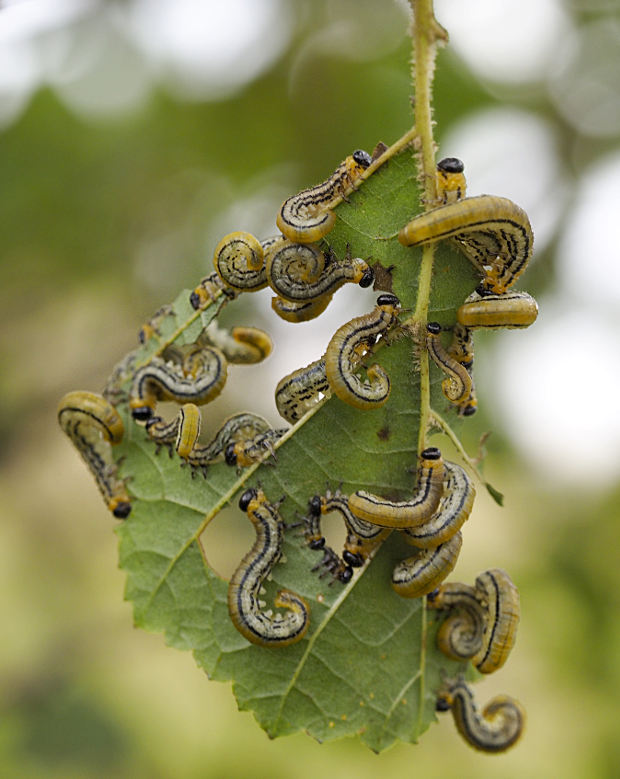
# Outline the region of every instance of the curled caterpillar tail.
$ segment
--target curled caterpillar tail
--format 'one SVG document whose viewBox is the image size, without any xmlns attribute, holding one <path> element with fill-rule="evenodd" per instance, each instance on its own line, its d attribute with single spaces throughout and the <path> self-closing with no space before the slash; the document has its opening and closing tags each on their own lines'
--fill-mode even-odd
<svg viewBox="0 0 620 779">
<path fill-rule="evenodd" d="M 442 390 L 446 398 L 455 405 L 460 405 L 468 399 L 472 390 L 472 380 L 468 370 L 443 347 L 440 336 L 442 326 L 435 322 L 427 323 L 427 332 L 426 343 L 429 354 L 435 364 L 446 374 L 446 378 L 442 381 Z"/>
<path fill-rule="evenodd" d="M 264 263 L 264 247 L 254 236 L 247 232 L 237 231 L 224 236 L 215 248 L 213 260 L 215 271 L 226 286 L 237 292 L 255 292 L 267 286 L 267 281 Z"/>
<path fill-rule="evenodd" d="M 494 672 L 503 666 L 514 646 L 520 615 L 520 604 L 518 591 L 507 573 L 501 569 L 489 569 L 478 576 L 474 587 L 459 583 L 444 584 L 428 597 L 429 608 L 448 610 L 448 615 L 438 631 L 437 640 L 439 649 L 451 659 L 462 661 L 470 660 L 480 672 L 486 674 Z"/>
<path fill-rule="evenodd" d="M 463 680 L 452 683 L 447 689 L 439 694 L 437 702 L 437 711 L 451 710 L 457 729 L 467 743 L 475 749 L 490 753 L 504 752 L 515 744 L 522 735 L 525 724 L 525 712 L 520 703 L 509 696 L 501 695 L 490 700 L 481 713 L 479 712 L 470 688 Z"/>
</svg>

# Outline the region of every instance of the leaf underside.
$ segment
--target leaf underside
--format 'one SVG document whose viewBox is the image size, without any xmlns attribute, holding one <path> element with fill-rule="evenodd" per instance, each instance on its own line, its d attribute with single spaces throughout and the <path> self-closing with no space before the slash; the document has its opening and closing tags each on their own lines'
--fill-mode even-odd
<svg viewBox="0 0 620 779">
<path fill-rule="evenodd" d="M 115 452 L 134 502 L 130 517 L 118 527 L 120 565 L 127 575 L 126 598 L 133 603 L 135 625 L 163 634 L 170 646 L 193 651 L 197 663 L 213 680 L 231 680 L 240 709 L 250 709 L 271 738 L 303 730 L 320 741 L 356 734 L 372 749 L 379 752 L 398 740 L 414 742 L 435 718 L 435 693 L 444 676 L 452 676 L 463 667 L 446 659 L 435 647 L 436 617 L 425 610 L 425 599 L 403 599 L 390 588 L 391 572 L 396 562 L 414 553 L 395 532 L 348 585 L 329 583 L 310 570 L 321 556 L 303 545 L 296 531 L 287 531 L 283 559 L 275 568 L 264 599 L 270 604 L 277 589 L 288 588 L 303 596 L 311 606 L 311 627 L 302 641 L 285 648 L 265 648 L 249 644 L 234 628 L 226 610 L 227 583 L 208 566 L 209 551 L 199 540 L 204 527 L 228 504 L 235 506 L 242 491 L 259 483 L 272 502 L 287 495 L 279 511 L 288 524 L 305 512 L 310 496 L 341 484 L 344 492 L 363 488 L 388 496 L 404 496 L 413 488 L 417 448 L 420 395 L 414 342 L 405 336 L 375 355 L 391 376 L 392 392 L 385 406 L 371 411 L 357 410 L 333 397 L 300 423 L 277 449 L 277 461 L 247 469 L 240 475 L 224 464 L 211 465 L 206 478 L 193 478 L 177 457 L 158 455 L 142 429 L 127 416 L 125 403 L 118 408 L 126 424 L 126 436 Z M 336 227 L 326 238 L 339 257 L 347 250 L 391 270 L 391 288 L 406 309 L 414 310 L 421 253 L 399 245 L 395 233 L 420 210 L 413 155 L 407 150 L 387 162 L 338 208 Z M 448 327 L 455 322 L 455 310 L 479 282 L 469 262 L 444 244 L 436 251 L 429 317 Z M 159 336 L 136 351 L 137 365 L 146 361 L 167 342 L 190 343 L 217 312 L 221 302 L 198 314 L 189 306 L 187 289 L 173 303 L 174 315 L 163 320 Z M 431 366 L 432 404 L 437 411 L 458 421 L 441 393 L 439 372 Z"/>
</svg>

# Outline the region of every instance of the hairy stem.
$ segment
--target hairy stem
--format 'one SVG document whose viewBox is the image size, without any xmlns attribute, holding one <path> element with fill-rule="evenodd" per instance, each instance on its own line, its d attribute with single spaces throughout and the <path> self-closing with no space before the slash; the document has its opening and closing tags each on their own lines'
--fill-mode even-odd
<svg viewBox="0 0 620 779">
<path fill-rule="evenodd" d="M 426 209 L 432 206 L 436 198 L 435 149 L 432 126 L 431 89 L 438 40 L 446 40 L 447 36 L 434 18 L 433 0 L 409 0 L 413 13 L 411 33 L 413 46 L 412 77 L 414 88 L 414 129 L 417 141 L 416 154 L 419 178 L 422 184 L 423 202 Z M 431 244 L 423 247 L 416 305 L 412 319 L 412 324 L 420 342 L 420 414 L 418 438 L 418 451 L 425 449 L 431 411 L 430 404 L 430 380 L 428 352 L 423 346 L 429 305 L 435 246 Z M 426 665 L 426 638 L 427 632 L 426 611 L 423 607 L 423 622 L 421 640 L 421 665 Z M 423 679 L 420 688 L 419 719 L 424 709 L 425 686 Z"/>
<path fill-rule="evenodd" d="M 434 18 L 433 0 L 409 0 L 413 13 L 413 19 L 411 31 L 413 47 L 412 74 L 414 89 L 414 129 L 417 140 L 416 155 L 420 180 L 422 184 L 423 202 L 426 208 L 432 207 L 436 198 L 435 149 L 432 126 L 431 94 L 437 45 L 447 40 L 447 34 Z M 434 244 L 423 246 L 416 307 L 412 318 L 421 341 L 426 327 L 433 269 Z M 421 398 L 418 449 L 422 450 L 425 446 L 430 410 L 430 381 L 428 355 L 425 349 L 421 349 L 420 360 L 420 388 Z"/>
</svg>

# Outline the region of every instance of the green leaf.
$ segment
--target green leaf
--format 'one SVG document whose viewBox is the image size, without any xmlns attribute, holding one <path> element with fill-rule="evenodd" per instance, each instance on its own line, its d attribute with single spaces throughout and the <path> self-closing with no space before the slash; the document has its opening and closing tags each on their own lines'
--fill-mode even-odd
<svg viewBox="0 0 620 779">
<path fill-rule="evenodd" d="M 504 495 L 494 487 L 488 482 L 484 482 L 487 490 L 493 499 L 500 507 L 504 507 Z"/>
<path fill-rule="evenodd" d="M 311 571 L 321 554 L 305 547 L 294 529 L 287 532 L 283 559 L 275 568 L 264 599 L 271 604 L 276 589 L 289 587 L 311 604 L 311 626 L 303 640 L 286 648 L 265 648 L 249 644 L 232 626 L 226 606 L 227 585 L 208 565 L 209 550 L 202 549 L 200 534 L 228 503 L 235 507 L 242 490 L 259 483 L 271 501 L 287 496 L 279 511 L 288 524 L 305 512 L 310 496 L 324 491 L 326 483 L 347 492 L 362 488 L 388 495 L 405 494 L 413 488 L 417 452 L 420 394 L 415 345 L 409 333 L 375 355 L 392 379 L 390 400 L 379 409 L 362 412 L 332 397 L 285 436 L 277 449 L 277 460 L 247 469 L 240 475 L 224 464 L 212 465 L 206 478 L 193 478 L 177 457 L 158 455 L 142 429 L 126 416 L 126 439 L 115 449 L 134 500 L 132 514 L 118 529 L 121 567 L 127 574 L 126 598 L 133 603 L 135 624 L 145 629 L 163 632 L 170 646 L 193 651 L 198 664 L 212 679 L 232 681 L 239 708 L 251 710 L 271 738 L 303 730 L 320 741 L 356 734 L 372 749 L 379 752 L 398 740 L 414 742 L 434 718 L 435 693 L 444 675 L 454 675 L 460 666 L 447 660 L 435 647 L 436 614 L 426 612 L 424 599 L 402 599 L 389 586 L 393 564 L 413 553 L 395 532 L 349 584 L 329 583 Z M 340 257 L 348 250 L 391 270 L 392 289 L 407 310 L 415 307 L 421 253 L 400 246 L 395 234 L 420 209 L 413 154 L 408 150 L 387 162 L 337 209 L 338 223 L 326 239 Z M 436 253 L 430 316 L 448 327 L 455 321 L 455 310 L 479 282 L 469 263 L 445 245 Z M 178 296 L 157 337 L 135 352 L 135 364 L 141 364 L 170 341 L 190 342 L 218 310 L 218 304 L 199 315 L 189 307 L 187 289 Z M 441 375 L 432 366 L 432 407 L 458 421 L 440 390 Z M 129 374 L 121 374 L 119 381 L 126 390 Z"/>
</svg>

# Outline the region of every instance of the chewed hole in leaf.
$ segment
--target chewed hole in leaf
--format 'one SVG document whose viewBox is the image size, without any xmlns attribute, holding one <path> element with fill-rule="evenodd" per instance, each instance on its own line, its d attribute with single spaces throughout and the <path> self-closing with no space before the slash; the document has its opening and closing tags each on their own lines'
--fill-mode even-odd
<svg viewBox="0 0 620 779">
<path fill-rule="evenodd" d="M 228 581 L 242 558 L 251 547 L 254 541 L 255 533 L 245 514 L 233 506 L 224 509 L 213 519 L 201 534 L 199 541 L 208 565 L 215 573 Z"/>
<path fill-rule="evenodd" d="M 341 552 L 346 538 L 346 532 L 341 515 L 337 512 L 330 512 L 322 516 L 321 527 L 323 534 L 326 540 L 326 544 L 331 547 L 339 553 Z"/>
</svg>

